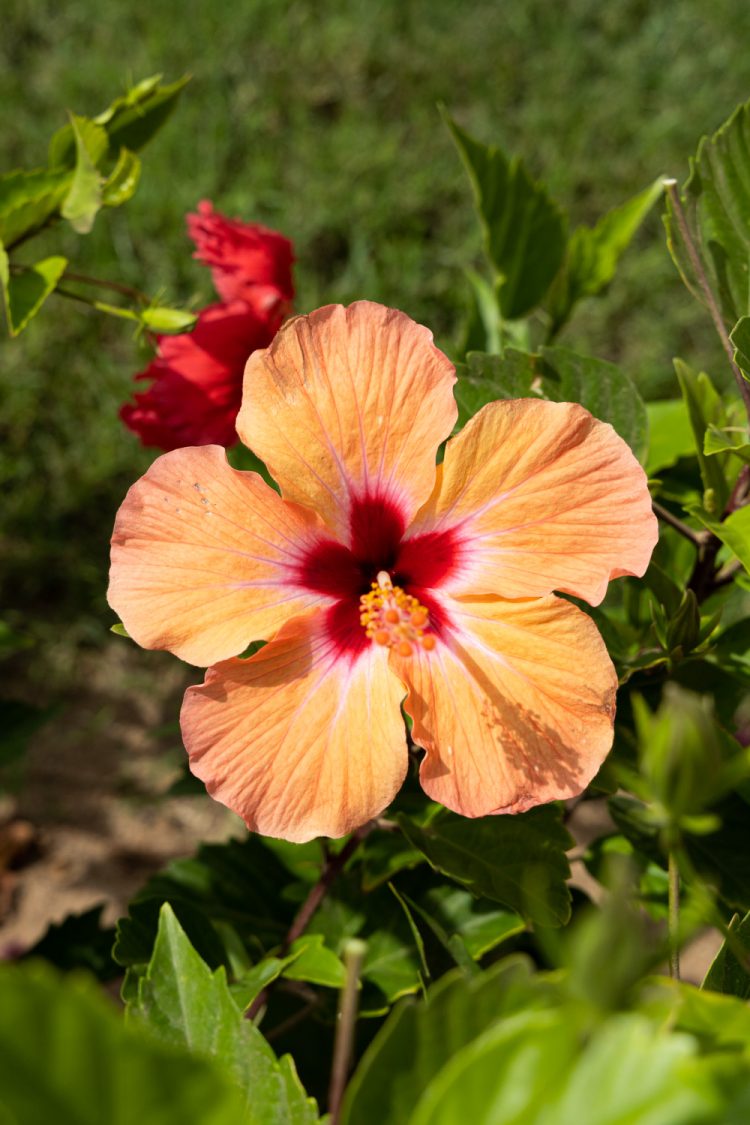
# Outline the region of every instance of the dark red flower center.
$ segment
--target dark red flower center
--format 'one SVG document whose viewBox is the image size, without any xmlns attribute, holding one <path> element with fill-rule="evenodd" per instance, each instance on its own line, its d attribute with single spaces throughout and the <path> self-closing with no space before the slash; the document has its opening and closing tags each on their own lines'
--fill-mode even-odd
<svg viewBox="0 0 750 1125">
<path fill-rule="evenodd" d="M 429 610 L 431 627 L 438 635 L 445 624 L 445 614 L 429 592 L 441 585 L 459 564 L 460 540 L 454 531 L 434 532 L 404 540 L 406 522 L 400 508 L 389 500 L 376 497 L 365 497 L 354 501 L 350 517 L 351 549 L 333 540 L 321 540 L 300 565 L 297 582 L 306 588 L 339 599 L 328 611 L 329 630 L 340 649 L 354 655 L 369 643 L 360 621 L 360 598 L 369 592 L 379 572 L 387 572 L 394 584 L 413 596 Z"/>
</svg>

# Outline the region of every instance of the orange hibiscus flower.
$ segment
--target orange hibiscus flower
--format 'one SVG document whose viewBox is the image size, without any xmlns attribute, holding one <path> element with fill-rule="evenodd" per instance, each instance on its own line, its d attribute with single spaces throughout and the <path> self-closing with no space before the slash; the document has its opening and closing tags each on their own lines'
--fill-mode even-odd
<svg viewBox="0 0 750 1125">
<path fill-rule="evenodd" d="M 344 834 L 376 815 L 393 799 L 407 772 L 407 740 L 400 706 L 413 718 L 412 741 L 425 750 L 420 779 L 429 796 L 466 816 L 514 812 L 581 792 L 611 747 L 616 685 L 614 669 L 593 621 L 555 590 L 599 604 L 612 577 L 644 573 L 658 534 L 643 471 L 619 435 L 578 405 L 529 399 L 488 403 L 446 446 L 443 464 L 435 467 L 436 451 L 455 426 L 454 368 L 433 343 L 431 333 L 400 312 L 362 301 L 347 308 L 333 305 L 287 322 L 269 348 L 250 356 L 237 432 L 266 464 L 281 488 L 281 497 L 256 474 L 234 471 L 219 447 L 186 448 L 166 454 L 132 487 L 118 514 L 113 539 L 110 602 L 136 641 L 209 667 L 204 685 L 187 689 L 181 725 L 193 772 L 255 831 L 296 841 Z M 256 638 L 269 642 L 249 659 L 236 658 Z"/>
</svg>

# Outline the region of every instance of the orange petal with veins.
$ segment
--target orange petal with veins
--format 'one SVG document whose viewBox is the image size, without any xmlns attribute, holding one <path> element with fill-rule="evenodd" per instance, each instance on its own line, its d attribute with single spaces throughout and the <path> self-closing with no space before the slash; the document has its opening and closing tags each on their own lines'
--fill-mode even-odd
<svg viewBox="0 0 750 1125">
<path fill-rule="evenodd" d="M 430 652 L 418 651 L 410 661 L 391 656 L 392 666 L 409 689 L 404 708 L 414 719 L 412 739 L 426 750 L 420 780 L 429 796 L 464 816 L 478 817 L 492 813 L 516 813 L 546 802 L 578 795 L 596 773 L 612 745 L 617 678 L 603 642 L 591 618 L 565 600 L 551 596 L 540 599 L 512 602 L 494 599 L 445 603 L 452 625 Z"/>
<path fill-rule="evenodd" d="M 146 648 L 166 648 L 190 663 L 206 665 L 242 652 L 251 641 L 272 636 L 288 618 L 315 606 L 331 604 L 332 598 L 296 586 L 294 579 L 301 561 L 319 539 L 321 524 L 312 513 L 283 501 L 257 474 L 232 470 L 220 446 L 179 449 L 159 457 L 144 476 L 130 488 L 117 516 L 112 542 L 109 602 L 134 640 Z"/>
<path fill-rule="evenodd" d="M 508 598 L 544 596 L 556 590 L 580 597 L 595 605 L 603 599 L 609 579 L 628 574 L 641 576 L 645 572 L 659 534 L 643 470 L 626 444 L 607 423 L 599 422 L 578 404 L 521 399 L 493 402 L 484 407 L 446 447 L 445 458 L 433 494 L 409 528 L 408 539 L 428 533 L 453 532 L 460 544 L 460 564 L 442 587 L 455 596 L 492 594 Z"/>
<path fill-rule="evenodd" d="M 338 837 L 355 829 L 385 809 L 401 786 L 408 766 L 404 724 L 399 708 L 405 690 L 388 666 L 387 651 L 369 643 L 356 655 L 341 655 L 327 633 L 324 612 L 297 619 L 249 660 L 230 660 L 208 670 L 204 685 L 188 689 L 180 718 L 192 772 L 205 783 L 210 794 L 243 817 L 250 830 L 300 843 L 320 835 Z"/>
<path fill-rule="evenodd" d="M 456 410 L 452 390 L 456 375 L 452 363 L 433 345 L 431 333 L 401 312 L 362 300 L 346 308 L 332 305 L 290 320 L 283 326 L 268 349 L 255 352 L 248 361 L 237 428 L 242 440 L 264 461 L 287 499 L 314 508 L 343 543 L 349 544 L 353 501 L 375 497 L 397 508 L 405 526 L 433 489 L 436 451 L 455 424 Z"/>
</svg>

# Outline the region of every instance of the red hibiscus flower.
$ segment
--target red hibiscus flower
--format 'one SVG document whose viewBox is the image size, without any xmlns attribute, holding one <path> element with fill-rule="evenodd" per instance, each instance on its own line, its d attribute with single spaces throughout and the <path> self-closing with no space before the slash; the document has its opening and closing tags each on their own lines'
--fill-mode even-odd
<svg viewBox="0 0 750 1125">
<path fill-rule="evenodd" d="M 197 246 L 196 257 L 210 266 L 222 302 L 202 309 L 192 333 L 157 337 L 157 355 L 146 369 L 135 377 L 136 381 L 153 380 L 147 390 L 135 394 L 135 401 L 124 405 L 119 413 L 126 426 L 139 436 L 143 444 L 167 451 L 184 446 L 214 444 L 230 446 L 237 442 L 235 423 L 241 401 L 244 366 L 251 352 L 268 346 L 290 309 L 294 293 L 291 271 L 293 257 L 291 243 L 281 235 L 262 226 L 227 219 L 213 211 L 211 203 L 202 201 L 197 214 L 187 215 L 188 229 Z"/>
<path fill-rule="evenodd" d="M 277 311 L 282 305 L 281 318 L 288 312 L 294 293 L 292 276 L 293 250 L 291 242 L 280 234 L 259 224 L 248 224 L 228 218 L 214 211 L 211 202 L 204 200 L 199 203 L 198 212 L 187 216 L 188 231 L 197 248 L 194 257 L 210 267 L 217 292 L 224 301 L 244 300 L 261 313 L 266 314 Z"/>
<path fill-rule="evenodd" d="M 154 446 L 166 451 L 190 445 L 218 444 L 227 447 L 237 442 L 235 423 L 242 396 L 242 377 L 246 360 L 252 352 L 270 344 L 279 323 L 263 318 L 244 302 L 211 305 L 200 312 L 196 326 L 191 333 L 158 337 L 158 355 L 135 380 L 153 380 L 150 387 L 121 408 L 120 415 L 125 424 L 138 435 L 145 446 Z"/>
</svg>

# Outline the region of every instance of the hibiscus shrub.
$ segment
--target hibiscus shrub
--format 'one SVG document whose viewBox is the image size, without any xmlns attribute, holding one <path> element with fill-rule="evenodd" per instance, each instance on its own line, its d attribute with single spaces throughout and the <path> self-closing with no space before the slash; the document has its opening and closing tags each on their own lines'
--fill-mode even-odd
<svg viewBox="0 0 750 1125">
<path fill-rule="evenodd" d="M 241 815 L 251 832 L 172 864 L 142 887 L 117 927 L 111 958 L 101 955 L 102 933 L 88 916 L 38 951 L 57 964 L 123 974 L 124 1022 L 86 977 L 61 977 L 39 961 L 0 972 L 0 1106 L 12 1121 L 42 1121 L 61 1103 L 80 1121 L 315 1122 L 326 1108 L 332 1122 L 450 1125 L 468 1115 L 480 1123 L 738 1122 L 750 1114 L 750 758 L 748 738 L 750 539 L 750 310 L 747 304 L 749 102 L 699 148 L 686 183 L 660 180 L 592 226 L 569 232 L 563 211 L 517 160 L 482 144 L 446 118 L 470 178 L 484 239 L 487 275 L 475 278 L 464 349 L 455 365 L 405 313 L 364 300 L 292 316 L 291 245 L 279 234 L 220 216 L 205 202 L 187 222 L 200 260 L 210 267 L 221 303 L 202 310 L 192 333 L 159 339 L 148 386 L 122 416 L 144 441 L 167 450 L 129 490 L 115 521 L 109 600 L 133 641 L 208 668 L 204 683 L 187 689 L 180 722 L 191 770 L 213 796 Z M 579 302 L 603 291 L 648 210 L 665 197 L 669 250 L 726 352 L 726 371 L 698 374 L 676 360 L 678 398 L 645 404 L 628 373 L 555 343 Z M 699 988 L 680 979 L 682 947 L 709 926 L 719 949 Z M 241 471 L 224 454 L 238 436 L 249 452 L 232 456 L 262 472 Z M 44 1051 L 44 1083 L 28 1082 Z"/>
</svg>

